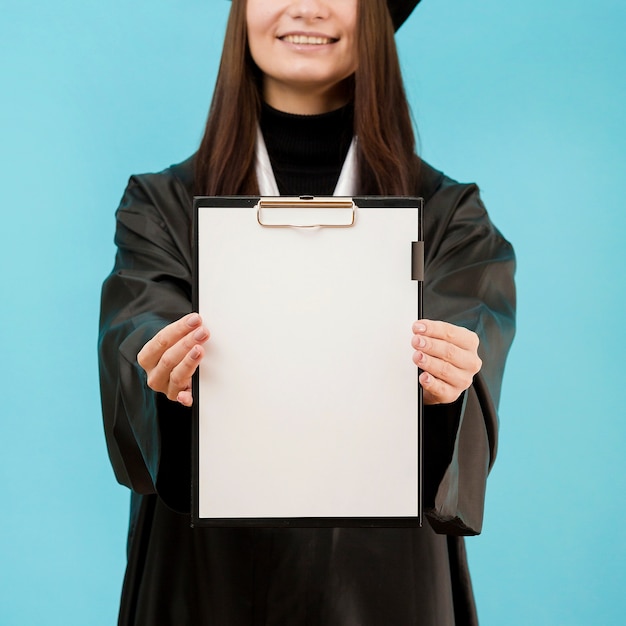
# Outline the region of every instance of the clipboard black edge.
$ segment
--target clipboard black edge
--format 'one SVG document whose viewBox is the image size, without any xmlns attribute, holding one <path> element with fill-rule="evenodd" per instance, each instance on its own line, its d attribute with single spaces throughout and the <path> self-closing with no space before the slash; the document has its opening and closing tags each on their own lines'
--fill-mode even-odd
<svg viewBox="0 0 626 626">
<path fill-rule="evenodd" d="M 193 422 L 191 459 L 192 463 L 191 498 L 191 527 L 230 527 L 251 528 L 270 527 L 274 528 L 345 527 L 383 528 L 388 527 L 422 527 L 423 523 L 423 390 L 418 381 L 418 513 L 416 517 L 330 518 L 200 518 L 199 511 L 199 415 L 199 376 L 197 371 L 192 380 L 192 388 L 194 401 L 192 413 Z M 219 206 L 223 208 L 253 207 L 260 201 L 260 196 L 196 196 L 193 200 L 192 231 L 192 254 L 193 262 L 192 305 L 194 312 L 199 310 L 198 257 L 198 210 L 202 207 Z M 418 225 L 417 242 L 424 242 L 423 216 L 424 199 L 419 197 L 381 196 L 354 196 L 353 200 L 358 208 L 378 208 L 382 205 L 391 208 L 418 208 Z M 423 276 L 417 282 L 417 301 L 418 319 L 423 318 Z M 417 377 L 422 372 L 418 368 Z"/>
<path fill-rule="evenodd" d="M 421 517 L 375 517 L 371 518 L 363 517 L 336 517 L 292 518 L 204 518 L 200 519 L 196 518 L 191 526 L 198 527 L 227 527 L 250 528 L 333 528 L 337 527 L 356 528 L 413 528 L 422 526 Z"/>
</svg>

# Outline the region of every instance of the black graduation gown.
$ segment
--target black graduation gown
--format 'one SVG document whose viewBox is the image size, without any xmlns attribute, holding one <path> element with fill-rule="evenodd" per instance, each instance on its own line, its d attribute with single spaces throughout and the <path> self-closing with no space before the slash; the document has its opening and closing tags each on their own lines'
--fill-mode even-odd
<svg viewBox="0 0 626 626">
<path fill-rule="evenodd" d="M 310 626 L 475 625 L 477 621 L 463 538 L 481 531 L 486 478 L 495 457 L 498 421 L 496 412 L 505 358 L 514 334 L 513 249 L 490 222 L 475 185 L 460 185 L 416 159 L 416 194 L 425 197 L 425 236 L 426 258 L 424 308 L 425 318 L 447 320 L 478 332 L 483 366 L 473 385 L 453 406 L 427 407 L 425 415 L 425 511 L 428 521 L 422 529 L 275 529 L 191 528 L 189 515 L 191 411 L 150 390 L 135 357 L 140 349 L 160 328 L 191 311 L 191 245 L 193 166 L 192 159 L 159 173 L 132 177 L 118 210 L 115 240 L 118 248 L 114 269 L 103 285 L 99 346 L 102 405 L 108 450 L 117 479 L 132 490 L 127 570 L 124 582 L 119 624 L 124 625 Z"/>
</svg>

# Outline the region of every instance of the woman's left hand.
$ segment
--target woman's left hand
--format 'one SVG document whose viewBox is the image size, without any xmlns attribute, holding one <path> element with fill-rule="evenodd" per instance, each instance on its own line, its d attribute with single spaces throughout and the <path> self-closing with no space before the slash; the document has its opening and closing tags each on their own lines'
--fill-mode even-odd
<svg viewBox="0 0 626 626">
<path fill-rule="evenodd" d="M 479 339 L 476 333 L 462 327 L 441 321 L 425 320 L 414 322 L 412 344 L 414 350 L 413 361 L 422 371 L 419 378 L 424 394 L 424 403 L 428 405 L 453 403 L 471 385 L 475 374 L 481 369 L 482 362 L 478 354 Z"/>
</svg>

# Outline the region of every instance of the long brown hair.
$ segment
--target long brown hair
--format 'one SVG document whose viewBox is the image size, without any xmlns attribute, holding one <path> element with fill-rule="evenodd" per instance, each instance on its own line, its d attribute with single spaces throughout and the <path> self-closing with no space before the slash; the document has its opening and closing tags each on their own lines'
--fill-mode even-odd
<svg viewBox="0 0 626 626">
<path fill-rule="evenodd" d="M 357 70 L 350 80 L 354 96 L 354 132 L 358 139 L 357 157 L 361 194 L 409 195 L 415 191 L 415 140 L 396 49 L 392 23 L 385 0 L 359 0 L 357 24 Z M 248 46 L 246 20 L 246 0 L 233 0 L 228 22 L 220 67 L 204 135 L 195 160 L 197 195 L 256 195 L 258 191 L 255 168 L 256 135 L 261 105 L 262 75 L 251 57 Z"/>
</svg>

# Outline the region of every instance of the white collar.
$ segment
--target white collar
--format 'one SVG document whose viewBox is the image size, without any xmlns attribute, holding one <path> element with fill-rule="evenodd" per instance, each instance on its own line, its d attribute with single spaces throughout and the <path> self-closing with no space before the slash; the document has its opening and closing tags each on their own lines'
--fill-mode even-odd
<svg viewBox="0 0 626 626">
<path fill-rule="evenodd" d="M 261 130 L 257 127 L 256 158 L 256 164 L 255 166 L 260 195 L 265 196 L 278 196 L 280 195 Z M 358 193 L 358 173 L 356 163 L 356 138 L 354 136 L 345 159 L 333 196 L 348 196 L 352 197 Z"/>
</svg>

